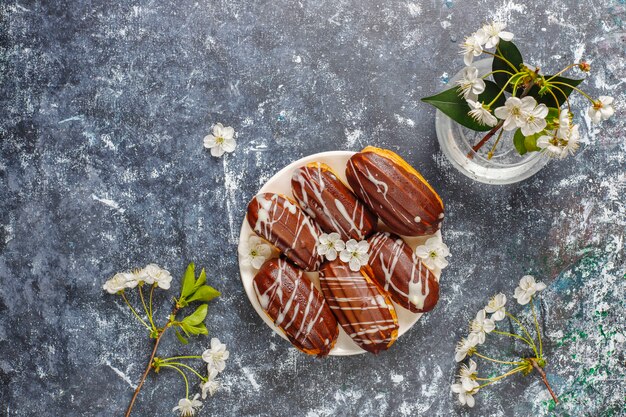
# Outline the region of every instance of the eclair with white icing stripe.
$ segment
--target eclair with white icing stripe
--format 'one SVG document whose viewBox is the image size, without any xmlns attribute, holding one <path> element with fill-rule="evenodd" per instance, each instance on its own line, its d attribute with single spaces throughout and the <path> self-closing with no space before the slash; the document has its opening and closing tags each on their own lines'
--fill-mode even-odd
<svg viewBox="0 0 626 417">
<path fill-rule="evenodd" d="M 317 224 L 323 231 L 329 233 L 336 232 L 340 234 L 343 240 L 355 239 L 360 240 L 364 239 L 373 233 L 377 222 L 376 216 L 360 202 L 354 194 L 336 175 L 328 165 L 316 162 L 302 167 L 294 171 L 291 182 L 293 196 L 300 206 Z"/>
<path fill-rule="evenodd" d="M 433 310 L 439 298 L 439 285 L 432 271 L 424 265 L 418 257 L 414 255 L 413 250 L 398 236 L 387 233 L 378 232 L 369 238 L 370 252 L 368 267 L 372 270 L 374 279 L 391 297 L 394 302 L 414 313 L 421 313 Z"/>
<path fill-rule="evenodd" d="M 351 157 L 347 164 L 346 171 L 347 180 L 354 192 L 368 208 L 378 216 L 392 232 L 407 236 L 417 236 L 433 234 L 438 230 L 444 217 L 444 206 L 440 197 L 419 173 L 398 155 L 391 151 L 369 146 Z"/>
<path fill-rule="evenodd" d="M 248 205 L 247 214 L 247 219 L 250 226 L 256 233 L 275 246 L 290 260 L 305 271 L 316 271 L 321 263 L 321 257 L 317 251 L 317 244 L 320 233 L 318 226 L 298 207 L 296 203 L 281 195 L 272 193 L 264 193 L 254 197 Z"/>
<path fill-rule="evenodd" d="M 263 264 L 253 280 L 253 286 L 258 300 L 262 308 L 275 324 L 287 337 L 296 348 L 308 354 L 322 356 L 327 355 L 336 343 L 339 332 L 337 322 L 324 297 L 302 270 L 292 265 L 286 259 L 270 259 Z"/>
<path fill-rule="evenodd" d="M 348 265 L 337 259 L 336 260 L 324 263 L 319 271 L 320 283 L 324 296 L 337 320 L 343 329 L 352 339 L 355 343 L 365 350 L 374 354 L 387 349 L 397 340 L 399 326 L 395 309 L 389 298 L 367 273 L 365 267 L 357 272 L 351 271 Z"/>
</svg>

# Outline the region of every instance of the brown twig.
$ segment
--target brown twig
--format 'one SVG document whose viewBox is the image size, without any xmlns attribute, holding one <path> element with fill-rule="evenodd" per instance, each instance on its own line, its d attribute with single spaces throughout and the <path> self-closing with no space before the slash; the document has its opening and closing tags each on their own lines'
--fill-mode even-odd
<svg viewBox="0 0 626 417">
<path fill-rule="evenodd" d="M 532 358 L 531 357 L 530 361 L 533 367 L 540 375 L 542 379 L 543 383 L 544 383 L 556 404 L 560 403 L 559 402 L 558 398 L 554 392 L 553 391 L 547 379 L 547 375 L 546 374 L 542 368 L 537 362 L 536 359 Z"/>
<path fill-rule="evenodd" d="M 474 153 L 478 152 L 478 151 L 503 125 L 503 122 L 501 121 L 488 132 L 476 145 L 472 147 L 472 151 L 471 151 L 466 155 L 469 159 L 473 158 Z"/>
<path fill-rule="evenodd" d="M 157 351 L 158 346 L 162 337 L 167 329 L 172 324 L 169 321 L 164 328 L 160 331 L 158 336 L 155 341 L 155 343 L 147 366 L 134 393 L 130 403 L 125 414 L 125 417 L 129 417 L 137 397 L 149 373 L 152 368 L 152 364 Z M 172 311 L 172 315 L 176 315 L 178 308 L 176 305 Z"/>
</svg>

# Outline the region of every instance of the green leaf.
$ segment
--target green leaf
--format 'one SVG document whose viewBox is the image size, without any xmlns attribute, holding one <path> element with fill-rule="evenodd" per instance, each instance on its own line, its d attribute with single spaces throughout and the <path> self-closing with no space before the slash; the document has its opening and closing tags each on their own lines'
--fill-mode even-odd
<svg viewBox="0 0 626 417">
<path fill-rule="evenodd" d="M 219 291 L 212 287 L 207 285 L 203 285 L 195 291 L 191 297 L 187 301 L 191 302 L 194 301 L 210 301 L 215 298 L 221 295 Z"/>
<path fill-rule="evenodd" d="M 584 79 L 574 79 L 558 76 L 548 82 L 546 81 L 553 76 L 543 76 L 547 83 L 543 88 L 535 85 L 530 89 L 528 95 L 532 96 L 536 99 L 538 103 L 542 103 L 549 107 L 557 108 L 566 103 L 566 100 L 572 92 L 574 87 L 578 86 Z M 567 85 L 559 84 L 551 84 L 555 82 L 563 83 Z"/>
<path fill-rule="evenodd" d="M 181 298 L 185 298 L 193 293 L 195 282 L 195 266 L 192 261 L 188 266 L 184 275 L 181 293 Z"/>
<path fill-rule="evenodd" d="M 524 138 L 524 145 L 527 151 L 533 152 L 534 151 L 539 151 L 540 149 L 536 144 L 537 140 L 543 133 L 541 132 L 536 134 L 535 134 Z"/>
<path fill-rule="evenodd" d="M 509 64 L 503 60 L 497 57 L 493 57 L 492 71 L 499 71 L 503 70 L 515 73 L 515 71 L 520 69 L 523 63 L 523 59 L 521 53 L 514 43 L 509 41 L 500 40 L 497 48 L 501 55 L 513 65 L 515 69 L 511 68 Z M 511 76 L 508 74 L 500 72 L 496 72 L 492 75 L 499 88 L 504 88 Z M 512 91 L 512 83 L 507 86 L 507 91 Z"/>
<path fill-rule="evenodd" d="M 192 325 L 187 323 L 181 322 L 181 328 L 188 334 L 195 335 L 204 334 L 208 334 L 208 330 L 204 324 L 205 323 L 200 323 L 196 325 Z"/>
<path fill-rule="evenodd" d="M 183 336 L 182 335 L 177 329 L 175 332 L 176 336 L 181 343 L 185 345 L 188 344 L 188 340 Z"/>
<path fill-rule="evenodd" d="M 516 129 L 513 140 L 514 144 L 514 145 L 516 149 L 520 155 L 523 155 L 527 153 L 527 150 L 524 143 L 525 139 L 525 138 L 520 129 Z"/>
<path fill-rule="evenodd" d="M 470 110 L 469 106 L 463 97 L 459 96 L 456 86 L 433 96 L 422 98 L 423 101 L 432 105 L 456 122 L 473 130 L 480 131 L 487 131 L 491 129 L 491 127 L 482 125 L 478 123 L 467 114 Z"/>
<path fill-rule="evenodd" d="M 206 317 L 208 310 L 208 304 L 202 304 L 191 314 L 183 319 L 181 322 L 193 326 L 197 325 L 202 322 L 203 322 Z"/>
<path fill-rule="evenodd" d="M 195 282 L 193 292 L 194 292 L 199 288 L 206 283 L 206 273 L 204 268 L 203 268 L 200 273 L 199 277 L 198 278 Z"/>
</svg>

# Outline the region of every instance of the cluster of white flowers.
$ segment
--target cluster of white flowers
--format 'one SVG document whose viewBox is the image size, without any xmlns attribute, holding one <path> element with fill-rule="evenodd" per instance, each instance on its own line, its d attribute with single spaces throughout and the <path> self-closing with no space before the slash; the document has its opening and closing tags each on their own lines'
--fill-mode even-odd
<svg viewBox="0 0 626 417">
<path fill-rule="evenodd" d="M 225 369 L 226 361 L 229 357 L 229 352 L 226 348 L 226 345 L 222 343 L 216 338 L 211 338 L 211 347 L 202 353 L 202 358 L 207 364 L 208 380 L 201 385 L 202 393 L 202 398 L 205 399 L 208 393 L 212 396 L 217 390 L 219 387 L 219 383 L 216 379 L 217 375 Z"/>
<path fill-rule="evenodd" d="M 239 252 L 241 259 L 241 263 L 244 265 L 250 265 L 254 268 L 259 270 L 265 261 L 271 257 L 272 253 L 271 246 L 262 239 L 255 235 L 251 235 L 248 239 L 249 240 L 239 247 Z"/>
<path fill-rule="evenodd" d="M 124 272 L 115 274 L 112 278 L 106 281 L 102 288 L 110 294 L 114 294 L 129 288 L 133 288 L 142 283 L 153 285 L 166 290 L 170 288 L 172 277 L 168 271 L 155 264 L 150 264 L 142 269 L 134 270 L 130 272 Z"/>
<path fill-rule="evenodd" d="M 233 128 L 229 126 L 225 127 L 219 122 L 212 127 L 212 133 L 204 137 L 204 147 L 210 149 L 211 155 L 215 157 L 221 157 L 226 152 L 232 153 L 236 147 L 235 132 Z"/>
<path fill-rule="evenodd" d="M 225 362 L 229 357 L 229 353 L 226 349 L 226 345 L 221 343 L 218 338 L 211 338 L 211 347 L 202 353 L 202 358 L 207 364 L 207 371 L 208 375 L 206 381 L 201 383 L 202 399 L 206 399 L 207 395 L 213 396 L 215 392 L 219 389 L 219 382 L 216 376 L 225 369 Z M 179 400 L 178 405 L 171 411 L 178 411 L 181 417 L 190 417 L 194 415 L 198 409 L 202 406 L 202 402 L 199 400 L 200 394 L 196 394 L 192 399 L 184 398 Z"/>
<path fill-rule="evenodd" d="M 496 322 L 504 319 L 507 313 L 505 308 L 507 300 L 505 294 L 499 293 L 492 297 L 486 306 L 477 313 L 475 318 L 470 323 L 470 332 L 467 338 L 461 338 L 455 349 L 455 361 L 460 362 L 475 352 L 476 346 L 485 342 L 487 333 L 490 333 L 496 329 Z M 477 372 L 477 364 L 470 358 L 469 365 L 462 364 L 458 381 L 451 386 L 452 391 L 459 395 L 459 400 L 461 404 L 473 407 L 475 402 L 473 396 L 481 389 L 475 379 Z M 515 290 L 514 296 L 520 305 L 526 305 L 535 293 L 546 288 L 545 284 L 535 281 L 534 277 L 528 275 L 521 278 L 519 285 Z M 492 314 L 488 319 L 487 314 Z"/>
<path fill-rule="evenodd" d="M 433 269 L 437 268 L 442 269 L 448 266 L 448 262 L 446 258 L 450 253 L 448 246 L 444 243 L 440 237 L 435 236 L 428 239 L 425 243 L 426 244 L 416 247 L 415 251 L 415 255 L 420 258 L 423 264 L 429 268 Z"/>
<path fill-rule="evenodd" d="M 337 259 L 338 254 L 341 261 L 349 264 L 350 270 L 355 272 L 359 271 L 362 267 L 368 264 L 369 256 L 369 244 L 366 240 L 358 241 L 352 238 L 346 242 L 343 241 L 339 233 L 333 232 L 329 234 L 324 233 L 319 236 L 317 246 L 318 255 L 324 256 L 327 260 L 332 261 Z"/>
<path fill-rule="evenodd" d="M 499 43 L 500 39 L 507 41 L 513 40 L 514 35 L 510 32 L 504 31 L 506 24 L 501 22 L 493 22 L 484 26 L 465 39 L 461 47 L 461 53 L 464 57 L 464 61 L 467 66 L 471 65 L 474 58 L 482 54 L 484 49 L 494 48 Z"/>
<path fill-rule="evenodd" d="M 470 109 L 468 115 L 480 124 L 492 127 L 497 125 L 500 119 L 504 130 L 509 131 L 520 129 L 524 136 L 530 136 L 544 131 L 549 123 L 546 119 L 549 112 L 546 104 L 538 104 L 535 98 L 528 96 L 523 98 L 509 97 L 503 106 L 498 107 L 492 112 L 490 106 L 478 100 L 478 96 L 485 91 L 485 82 L 478 74 L 478 69 L 472 65 L 474 58 L 482 54 L 485 49 L 494 48 L 502 40 L 509 41 L 513 39 L 514 35 L 504 30 L 506 26 L 504 23 L 494 22 L 484 26 L 465 39 L 461 46 L 461 50 L 466 66 L 462 73 L 461 79 L 457 82 L 459 94 L 466 100 Z M 579 125 L 572 123 L 572 114 L 568 111 L 562 111 L 560 115 L 556 128 L 552 132 L 547 132 L 538 138 L 536 144 L 546 156 L 561 158 L 574 154 L 580 145 Z M 613 98 L 608 96 L 601 96 L 593 102 L 588 111 L 588 115 L 593 123 L 598 123 L 609 118 L 614 115 Z M 579 66 L 584 72 L 589 70 L 588 63 L 582 62 Z"/>
</svg>

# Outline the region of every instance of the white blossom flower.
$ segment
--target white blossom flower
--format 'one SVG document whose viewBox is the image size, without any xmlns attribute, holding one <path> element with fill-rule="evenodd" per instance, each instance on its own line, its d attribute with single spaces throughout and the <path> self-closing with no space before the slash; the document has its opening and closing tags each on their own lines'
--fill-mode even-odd
<svg viewBox="0 0 626 417">
<path fill-rule="evenodd" d="M 547 123 L 545 119 L 549 111 L 546 105 L 542 103 L 538 105 L 528 112 L 524 116 L 522 123 L 520 127 L 523 135 L 528 136 L 538 133 L 545 129 Z M 536 102 L 534 98 L 530 97 L 535 104 Z"/>
<path fill-rule="evenodd" d="M 471 117 L 479 123 L 485 125 L 490 126 L 494 126 L 498 123 L 496 117 L 492 115 L 489 109 L 483 103 L 471 100 L 466 100 L 471 109 L 468 113 Z"/>
<path fill-rule="evenodd" d="M 341 239 L 339 233 L 334 232 L 329 234 L 324 233 L 319 236 L 317 247 L 318 254 L 322 256 L 325 256 L 327 260 L 332 261 L 336 259 L 339 252 L 343 251 L 345 248 L 345 243 Z"/>
<path fill-rule="evenodd" d="M 482 43 L 484 43 L 479 35 L 473 34 L 465 39 L 461 46 L 461 53 L 464 57 L 464 63 L 468 66 L 472 64 L 474 57 L 479 56 L 483 52 Z"/>
<path fill-rule="evenodd" d="M 179 411 L 182 417 L 189 417 L 195 415 L 196 409 L 202 407 L 202 402 L 198 400 L 199 394 L 197 394 L 190 400 L 187 398 L 180 399 L 177 406 L 172 409 L 172 411 Z"/>
<path fill-rule="evenodd" d="M 257 236 L 253 235 L 249 237 L 247 242 L 240 246 L 239 251 L 241 258 L 241 263 L 244 265 L 251 265 L 254 269 L 259 269 L 267 259 L 271 256 L 272 252 L 270 245 Z"/>
<path fill-rule="evenodd" d="M 549 157 L 562 157 L 564 150 L 560 145 L 559 141 L 555 136 L 551 135 L 542 135 L 537 139 L 536 143 L 537 147 L 541 149 L 543 154 Z"/>
<path fill-rule="evenodd" d="M 478 69 L 473 66 L 465 67 L 462 73 L 462 78 L 457 82 L 458 90 L 465 99 L 476 100 L 479 94 L 485 91 L 485 83 L 483 79 L 478 76 Z"/>
<path fill-rule="evenodd" d="M 573 116 L 569 111 L 561 111 L 559 115 L 558 126 L 558 137 L 567 137 L 571 131 L 572 125 L 571 121 Z"/>
<path fill-rule="evenodd" d="M 426 266 L 431 269 L 438 268 L 442 269 L 448 266 L 448 262 L 445 258 L 450 255 L 449 247 L 438 237 L 431 237 L 422 245 L 415 248 L 415 255 L 419 257 Z"/>
<path fill-rule="evenodd" d="M 479 390 L 479 385 L 474 381 L 473 387 L 469 390 L 464 387 L 462 383 L 457 383 L 452 385 L 451 388 L 452 392 L 459 394 L 459 400 L 462 405 L 466 405 L 470 407 L 474 407 L 475 401 L 473 397 Z"/>
<path fill-rule="evenodd" d="M 103 289 L 107 291 L 110 294 L 114 294 L 128 287 L 128 273 L 116 273 L 113 277 L 106 281 L 104 285 L 103 284 Z"/>
<path fill-rule="evenodd" d="M 229 357 L 229 351 L 226 350 L 226 345 L 221 343 L 218 338 L 211 338 L 211 348 L 206 350 L 202 354 L 202 359 L 208 364 L 208 368 L 209 374 L 211 369 L 214 369 L 221 373 L 225 368 L 225 362 Z"/>
<path fill-rule="evenodd" d="M 220 386 L 219 381 L 216 380 L 218 373 L 217 369 L 211 368 L 208 372 L 208 377 L 207 381 L 201 384 L 202 395 L 202 399 L 206 399 L 207 395 L 213 396 Z"/>
<path fill-rule="evenodd" d="M 521 99 L 516 97 L 510 97 L 506 100 L 505 105 L 495 109 L 494 114 L 500 119 L 504 120 L 503 129 L 507 131 L 510 131 L 520 127 L 525 123 L 526 116 L 534 109 L 537 104 L 536 100 L 532 96 L 527 96 Z"/>
<path fill-rule="evenodd" d="M 477 335 L 470 333 L 467 338 L 462 338 L 457 344 L 455 348 L 455 362 L 461 362 L 467 355 L 471 355 L 475 348 L 478 343 L 478 339 Z"/>
<path fill-rule="evenodd" d="M 610 118 L 615 112 L 613 105 L 614 98 L 609 96 L 600 96 L 596 102 L 588 109 L 588 114 L 591 119 L 592 123 L 598 123 L 602 121 Z"/>
<path fill-rule="evenodd" d="M 350 263 L 349 264 L 351 271 L 356 272 L 360 270 L 363 266 L 367 265 L 369 257 L 368 250 L 369 252 L 369 243 L 364 240 L 358 242 L 354 239 L 349 239 L 345 245 L 345 249 L 340 252 L 340 257 L 341 261 Z"/>
<path fill-rule="evenodd" d="M 530 275 L 525 275 L 527 276 L 522 277 L 518 287 L 516 287 L 514 294 L 514 298 L 517 299 L 518 303 L 522 305 L 526 305 L 530 301 L 532 296 L 537 292 L 542 290 L 546 288 L 545 284 L 541 282 L 536 282 L 534 277 Z"/>
<path fill-rule="evenodd" d="M 580 140 L 579 125 L 575 124 L 570 126 L 570 130 L 566 134 L 566 136 L 560 138 L 562 142 L 565 142 L 563 146 L 563 150 L 561 158 L 565 158 L 567 155 L 571 155 L 575 154 L 577 150 L 580 146 Z"/>
<path fill-rule="evenodd" d="M 217 123 L 212 128 L 212 133 L 204 137 L 204 147 L 210 149 L 212 157 L 220 157 L 226 152 L 233 152 L 236 147 L 236 141 L 234 137 L 235 133 L 234 129 L 231 127 L 224 127 L 221 123 Z"/>
<path fill-rule="evenodd" d="M 461 364 L 459 378 L 460 376 L 460 382 L 466 390 L 470 391 L 478 385 L 475 379 L 477 375 L 477 365 L 475 361 L 469 358 L 469 367 L 465 364 Z"/>
<path fill-rule="evenodd" d="M 490 318 L 495 321 L 499 321 L 505 319 L 505 305 L 507 300 L 505 294 L 500 293 L 492 297 L 489 302 L 485 308 L 485 312 L 492 314 Z"/>
<path fill-rule="evenodd" d="M 486 36 L 485 47 L 487 49 L 495 47 L 499 43 L 500 39 L 507 41 L 511 41 L 515 34 L 502 30 L 506 28 L 506 24 L 501 22 L 493 22 L 485 25 L 482 28 Z"/>
<path fill-rule="evenodd" d="M 143 281 L 149 284 L 155 284 L 159 287 L 166 290 L 170 288 L 172 279 L 170 272 L 166 270 L 155 264 L 148 264 L 141 272 L 141 277 Z"/>
<path fill-rule="evenodd" d="M 486 333 L 489 333 L 495 329 L 495 323 L 493 319 L 486 318 L 486 313 L 485 309 L 481 309 L 476 315 L 475 319 L 470 322 L 470 329 L 471 333 L 475 334 L 478 340 L 478 344 L 483 344 L 485 340 Z"/>
</svg>

